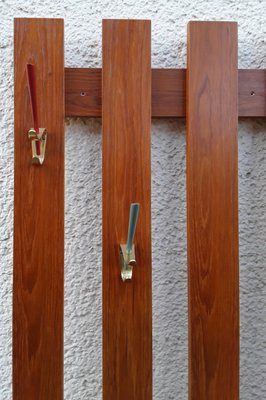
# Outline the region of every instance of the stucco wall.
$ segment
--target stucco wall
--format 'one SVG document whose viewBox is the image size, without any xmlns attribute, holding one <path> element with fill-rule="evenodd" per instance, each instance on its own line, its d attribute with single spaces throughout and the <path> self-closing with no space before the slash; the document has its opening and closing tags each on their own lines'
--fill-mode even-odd
<svg viewBox="0 0 266 400">
<path fill-rule="evenodd" d="M 13 208 L 13 17 L 63 17 L 65 21 L 65 66 L 101 67 L 101 18 L 146 18 L 152 20 L 152 67 L 186 67 L 186 25 L 189 20 L 233 20 L 239 22 L 239 68 L 266 68 L 266 1 L 192 0 L 125 1 L 89 0 L 64 1 L 0 0 L 0 90 L 1 94 L 0 109 L 0 288 L 0 399 L 11 400 L 11 370 L 12 230 Z M 65 275 L 65 400 L 101 400 L 101 160 L 101 121 L 97 119 L 67 119 L 66 124 L 66 184 Z M 154 400 L 183 400 L 187 398 L 187 297 L 185 155 L 185 120 L 152 120 L 152 211 L 153 233 L 153 306 Z M 266 181 L 266 119 L 246 119 L 239 122 L 239 196 L 240 218 L 241 314 L 241 400 L 261 400 L 266 398 Z"/>
</svg>

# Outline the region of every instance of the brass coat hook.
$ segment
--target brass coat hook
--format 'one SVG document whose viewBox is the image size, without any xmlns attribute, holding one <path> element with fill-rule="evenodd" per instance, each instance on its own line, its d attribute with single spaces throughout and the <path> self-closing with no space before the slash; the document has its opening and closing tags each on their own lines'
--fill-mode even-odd
<svg viewBox="0 0 266 400">
<path fill-rule="evenodd" d="M 132 203 L 130 209 L 128 232 L 127 244 L 120 244 L 120 255 L 121 273 L 121 277 L 123 281 L 130 280 L 132 279 L 133 267 L 136 263 L 135 254 L 135 247 L 133 243 L 137 221 L 140 204 L 136 203 Z"/>
<path fill-rule="evenodd" d="M 39 128 L 37 106 L 37 95 L 36 82 L 35 65 L 27 63 L 27 75 L 31 106 L 33 123 L 34 127 L 28 131 L 28 136 L 31 140 L 32 150 L 32 163 L 35 164 L 42 165 L 44 161 L 45 157 L 45 153 L 47 138 L 47 132 L 45 128 Z"/>
</svg>

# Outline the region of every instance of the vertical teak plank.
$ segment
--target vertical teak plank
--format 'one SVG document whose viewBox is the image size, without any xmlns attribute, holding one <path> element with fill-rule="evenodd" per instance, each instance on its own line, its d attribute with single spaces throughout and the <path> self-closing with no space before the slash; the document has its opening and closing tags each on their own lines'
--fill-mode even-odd
<svg viewBox="0 0 266 400">
<path fill-rule="evenodd" d="M 14 270 L 13 293 L 13 400 L 63 400 L 63 279 L 64 257 L 64 54 L 63 34 L 64 32 L 63 19 L 14 19 L 14 74 L 15 84 L 14 97 L 15 119 L 14 158 L 15 166 L 14 209 Z M 33 124 L 32 120 L 26 72 L 26 63 L 31 63 L 36 65 L 38 110 L 40 126 L 46 128 L 48 133 L 45 162 L 41 166 L 31 164 L 31 143 L 26 134 Z"/>
<path fill-rule="evenodd" d="M 134 20 L 103 20 L 103 188 L 103 396 L 104 400 L 152 400 L 152 311 L 151 278 L 151 165 L 150 150 L 151 110 L 151 30 L 150 21 Z M 120 275 L 119 244 L 126 243 L 130 202 L 140 202 L 140 208 L 135 239 L 137 264 L 134 268 L 132 281 L 122 282 Z"/>
<path fill-rule="evenodd" d="M 238 130 L 237 84 L 238 80 L 237 69 L 237 22 L 191 22 L 188 26 L 187 126 L 187 187 L 188 241 L 189 298 L 189 400 L 239 400 L 239 265 L 238 242 Z"/>
</svg>

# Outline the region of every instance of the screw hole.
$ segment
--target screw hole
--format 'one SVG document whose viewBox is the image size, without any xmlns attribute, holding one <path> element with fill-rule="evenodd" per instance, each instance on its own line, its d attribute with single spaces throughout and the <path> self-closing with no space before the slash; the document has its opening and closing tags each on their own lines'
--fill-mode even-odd
<svg viewBox="0 0 266 400">
<path fill-rule="evenodd" d="M 79 94 L 83 97 L 86 96 L 86 92 L 82 92 Z"/>
<path fill-rule="evenodd" d="M 255 94 L 254 90 L 253 92 L 252 90 L 250 93 L 251 96 L 254 96 Z"/>
</svg>

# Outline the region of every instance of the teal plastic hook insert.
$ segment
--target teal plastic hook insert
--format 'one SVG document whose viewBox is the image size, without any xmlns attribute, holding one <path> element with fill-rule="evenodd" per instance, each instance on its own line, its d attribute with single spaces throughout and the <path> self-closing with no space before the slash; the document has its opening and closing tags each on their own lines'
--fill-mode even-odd
<svg viewBox="0 0 266 400">
<path fill-rule="evenodd" d="M 130 280 L 132 279 L 133 270 L 133 266 L 136 265 L 135 252 L 135 247 L 133 242 L 135 233 L 139 210 L 140 204 L 138 203 L 132 203 L 130 207 L 130 211 L 128 229 L 128 235 L 126 244 L 120 244 L 120 255 L 121 273 L 121 277 L 123 281 Z"/>
</svg>

